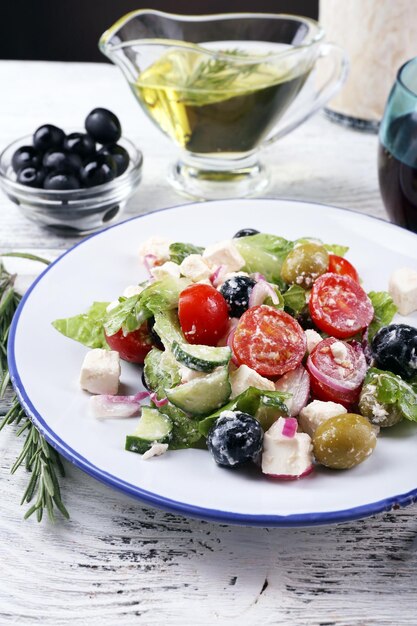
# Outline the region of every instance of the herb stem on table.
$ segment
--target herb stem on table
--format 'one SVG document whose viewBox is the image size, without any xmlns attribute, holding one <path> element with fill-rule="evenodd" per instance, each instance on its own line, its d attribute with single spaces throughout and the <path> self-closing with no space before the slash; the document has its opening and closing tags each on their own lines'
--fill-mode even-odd
<svg viewBox="0 0 417 626">
<path fill-rule="evenodd" d="M 7 425 L 15 427 L 16 436 L 22 438 L 23 442 L 22 449 L 11 469 L 13 475 L 22 464 L 31 475 L 20 504 L 32 503 L 26 512 L 24 518 L 26 519 L 35 513 L 38 521 L 42 520 L 45 510 L 50 520 L 54 522 L 56 509 L 68 520 L 69 515 L 62 501 L 59 483 L 59 477 L 64 477 L 65 473 L 60 456 L 47 442 L 27 416 L 15 393 L 10 408 L 0 423 L 0 431 Z M 7 362 L 7 344 L 12 320 L 21 298 L 14 288 L 16 276 L 6 271 L 0 261 L 0 400 L 4 398 L 10 382 L 10 375 Z M 48 264 L 50 262 L 35 255 L 22 253 L 10 253 L 2 255 L 24 258 Z"/>
</svg>

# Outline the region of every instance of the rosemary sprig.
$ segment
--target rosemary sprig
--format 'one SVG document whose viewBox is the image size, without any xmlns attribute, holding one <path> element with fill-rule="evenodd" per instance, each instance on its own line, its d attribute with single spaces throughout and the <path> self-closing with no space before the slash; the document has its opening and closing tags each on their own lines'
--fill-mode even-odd
<svg viewBox="0 0 417 626">
<path fill-rule="evenodd" d="M 188 74 L 183 88 L 184 94 L 181 99 L 188 104 L 192 104 L 197 105 L 201 103 L 205 104 L 209 103 L 212 98 L 215 101 L 225 92 L 237 86 L 239 81 L 254 73 L 259 71 L 261 63 L 233 63 L 228 59 L 220 57 L 215 57 L 199 63 L 192 72 Z M 237 49 L 220 51 L 222 55 L 234 56 L 235 58 L 243 60 L 246 55 L 244 51 Z M 247 89 L 248 85 L 244 85 Z"/>
<path fill-rule="evenodd" d="M 60 491 L 58 476 L 64 477 L 65 472 L 59 455 L 46 441 L 26 415 L 15 394 L 10 408 L 0 423 L 0 432 L 7 424 L 16 426 L 16 436 L 24 436 L 24 441 L 22 449 L 11 469 L 12 475 L 23 463 L 31 476 L 29 482 L 21 500 L 21 504 L 35 501 L 25 513 L 25 519 L 36 513 L 37 518 L 40 522 L 46 509 L 50 520 L 55 520 L 55 509 L 59 510 L 64 517 L 68 519 L 69 515 L 62 501 Z M 0 261 L 0 399 L 4 398 L 10 379 L 7 361 L 7 342 L 13 317 L 21 298 L 14 288 L 16 276 L 8 273 Z M 19 253 L 10 253 L 2 256 L 15 256 L 38 261 L 48 264 L 49 262 L 34 255 Z"/>
<path fill-rule="evenodd" d="M 195 69 L 189 76 L 185 84 L 185 88 L 192 89 L 203 89 L 207 90 L 216 89 L 227 89 L 237 78 L 241 78 L 252 73 L 258 69 L 260 63 L 232 64 L 229 60 L 222 58 L 210 58 L 209 60 L 199 63 Z M 246 54 L 242 51 L 237 49 L 221 51 L 225 55 L 244 58 Z"/>
</svg>

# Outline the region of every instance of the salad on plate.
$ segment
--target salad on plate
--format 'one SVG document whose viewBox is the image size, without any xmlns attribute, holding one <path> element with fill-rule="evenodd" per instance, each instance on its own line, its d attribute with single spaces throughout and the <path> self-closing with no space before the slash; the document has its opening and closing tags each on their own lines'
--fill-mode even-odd
<svg viewBox="0 0 417 626">
<path fill-rule="evenodd" d="M 86 313 L 53 322 L 55 329 L 90 348 L 81 367 L 80 386 L 91 394 L 90 411 L 98 418 L 140 418 L 126 434 L 125 448 L 147 459 L 175 449 L 206 448 L 218 465 L 231 469 L 255 463 L 261 475 L 281 480 L 300 479 L 320 466 L 344 471 L 366 460 L 376 447 L 379 430 L 393 426 L 403 419 L 417 421 L 417 329 L 408 324 L 391 322 L 397 311 L 404 316 L 417 309 L 417 272 L 408 268 L 397 269 L 390 278 L 389 291 L 365 291 L 357 270 L 345 256 L 348 248 L 307 237 L 293 241 L 251 229 L 242 229 L 231 238 L 205 247 L 153 237 L 140 246 L 140 258 L 149 276 L 146 281 L 126 287 L 122 295 L 112 302 L 94 302 Z M 118 395 L 121 371 L 120 360 L 130 362 L 137 368 L 138 389 L 136 395 Z"/>
</svg>

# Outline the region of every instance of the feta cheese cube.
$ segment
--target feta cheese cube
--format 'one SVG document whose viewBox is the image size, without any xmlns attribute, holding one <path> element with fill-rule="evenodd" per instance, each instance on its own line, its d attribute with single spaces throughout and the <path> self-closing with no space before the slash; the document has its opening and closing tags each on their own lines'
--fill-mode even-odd
<svg viewBox="0 0 417 626">
<path fill-rule="evenodd" d="M 225 281 L 235 277 L 242 276 L 248 277 L 250 275 L 246 272 L 242 271 L 237 271 L 239 272 L 230 272 L 226 273 L 223 277 L 223 281 Z"/>
<path fill-rule="evenodd" d="M 298 477 L 307 472 L 312 468 L 313 462 L 313 448 L 310 436 L 305 433 L 297 433 L 288 435 L 284 434 L 285 430 L 286 418 L 280 417 L 270 428 L 264 435 L 262 459 L 262 473 L 270 475 L 283 477 Z"/>
<path fill-rule="evenodd" d="M 147 460 L 155 456 L 159 456 L 163 454 L 167 451 L 168 447 L 168 444 L 155 442 L 156 443 L 153 443 L 150 449 L 145 452 L 142 456 L 142 460 Z"/>
<path fill-rule="evenodd" d="M 305 333 L 307 344 L 307 352 L 310 354 L 315 347 L 322 341 L 322 338 L 318 332 L 313 329 L 307 329 L 306 331 L 305 329 Z"/>
<path fill-rule="evenodd" d="M 128 285 L 124 290 L 122 296 L 123 294 L 123 297 L 129 298 L 139 294 L 143 291 L 144 288 L 138 285 Z"/>
<path fill-rule="evenodd" d="M 80 384 L 82 388 L 94 394 L 102 394 L 115 395 L 118 390 L 120 374 L 121 373 L 119 352 L 100 349 L 93 349 L 86 354 L 82 366 L 80 376 Z"/>
<path fill-rule="evenodd" d="M 388 290 L 400 314 L 405 316 L 408 315 L 417 309 L 417 271 L 410 268 L 402 268 L 393 272 L 389 280 L 389 286 Z"/>
<path fill-rule="evenodd" d="M 181 378 L 181 383 L 186 383 L 197 378 L 201 378 L 208 375 L 207 374 L 207 373 L 199 371 L 194 370 L 185 366 L 181 364 L 179 370 L 179 371 Z"/>
<path fill-rule="evenodd" d="M 340 404 L 330 401 L 326 402 L 317 400 L 314 400 L 302 409 L 298 417 L 299 424 L 302 430 L 312 437 L 314 434 L 317 427 L 328 419 L 339 415 L 347 413 L 347 409 Z"/>
<path fill-rule="evenodd" d="M 226 240 L 207 247 L 202 254 L 203 258 L 210 267 L 213 268 L 220 266 L 224 266 L 226 272 L 236 272 L 244 268 L 245 262 L 239 251 L 231 240 Z"/>
<path fill-rule="evenodd" d="M 129 298 L 134 296 L 137 295 L 142 292 L 144 288 L 138 285 L 128 285 L 124 290 L 122 296 L 126 298 Z M 110 302 L 106 309 L 107 312 L 110 312 L 117 307 L 120 303 L 119 299 L 117 299 L 111 302 Z"/>
<path fill-rule="evenodd" d="M 139 248 L 139 258 L 142 264 L 145 258 L 149 255 L 155 257 L 151 263 L 149 258 L 148 260 L 148 265 L 153 266 L 157 262 L 161 262 L 168 261 L 170 257 L 169 247 L 172 242 L 167 239 L 162 237 L 155 236 L 150 238 L 141 244 Z"/>
<path fill-rule="evenodd" d="M 247 389 L 252 386 L 258 389 L 269 391 L 274 391 L 275 387 L 274 383 L 260 375 L 254 370 L 245 365 L 241 365 L 239 368 L 230 374 L 230 381 L 232 390 L 231 397 L 232 399 Z"/>
<path fill-rule="evenodd" d="M 155 266 L 151 269 L 151 275 L 157 280 L 161 280 L 166 277 L 170 277 L 179 278 L 180 276 L 180 266 L 172 261 L 167 261 L 161 265 Z"/>
<path fill-rule="evenodd" d="M 334 362 L 338 365 L 344 366 L 345 367 L 349 367 L 349 352 L 347 346 L 343 341 L 337 341 L 330 345 L 330 350 L 334 358 Z"/>
<path fill-rule="evenodd" d="M 208 279 L 212 272 L 212 271 L 208 266 L 201 255 L 197 254 L 191 254 L 185 258 L 182 262 L 180 266 L 180 271 L 182 275 L 190 279 L 194 282 L 197 282 Z"/>
</svg>

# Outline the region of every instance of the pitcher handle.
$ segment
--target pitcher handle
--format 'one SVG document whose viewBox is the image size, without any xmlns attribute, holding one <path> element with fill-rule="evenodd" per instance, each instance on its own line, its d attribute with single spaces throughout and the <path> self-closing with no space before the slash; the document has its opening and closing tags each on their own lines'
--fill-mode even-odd
<svg viewBox="0 0 417 626">
<path fill-rule="evenodd" d="M 311 106 L 307 111 L 304 104 L 302 111 L 293 114 L 286 122 L 284 126 L 280 128 L 271 136 L 262 142 L 262 146 L 267 146 L 273 143 L 277 140 L 293 130 L 308 119 L 320 109 L 335 95 L 339 88 L 345 82 L 349 68 L 349 64 L 347 56 L 344 50 L 340 47 L 332 43 L 323 43 L 320 49 L 317 62 L 327 57 L 332 58 L 333 66 L 331 74 L 320 88 L 314 94 L 311 99 Z"/>
</svg>

